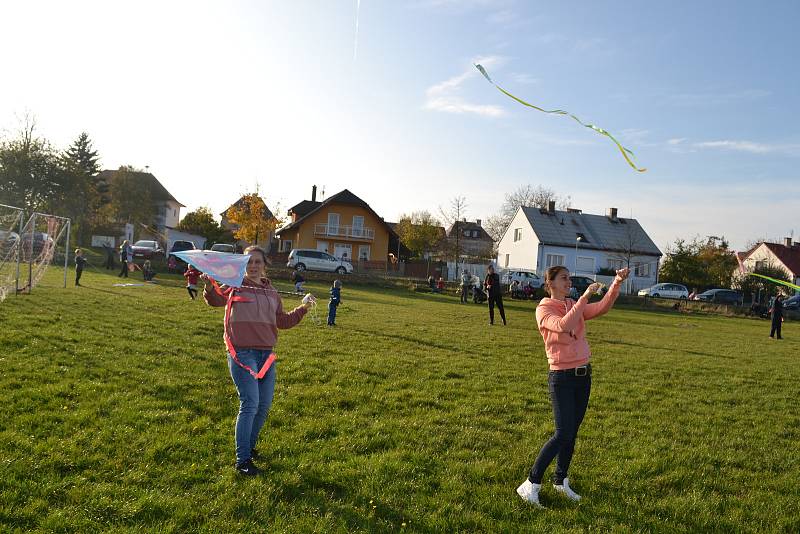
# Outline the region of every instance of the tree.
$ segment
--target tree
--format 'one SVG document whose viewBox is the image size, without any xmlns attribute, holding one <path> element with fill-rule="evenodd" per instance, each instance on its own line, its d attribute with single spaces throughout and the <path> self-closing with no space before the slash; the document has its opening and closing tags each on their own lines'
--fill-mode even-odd
<svg viewBox="0 0 800 534">
<path fill-rule="evenodd" d="M 441 238 L 440 223 L 427 211 L 418 211 L 407 215 L 405 214 L 401 215 L 397 228 L 397 232 L 400 237 L 401 242 L 411 251 L 413 257 L 422 257 L 427 253 L 432 251 Z"/>
<path fill-rule="evenodd" d="M 151 182 L 147 180 L 142 180 L 140 176 L 145 171 L 129 166 L 121 166 L 113 176 L 109 185 L 111 196 L 110 208 L 113 218 L 120 222 L 145 224 L 149 226 L 154 218 L 155 212 Z"/>
<path fill-rule="evenodd" d="M 237 225 L 238 229 L 234 231 L 234 236 L 238 239 L 251 243 L 257 243 L 266 237 L 282 222 L 272 214 L 256 189 L 256 193 L 247 193 L 227 211 L 227 217 L 230 222 Z"/>
<path fill-rule="evenodd" d="M 740 292 L 744 295 L 749 295 L 753 301 L 768 299 L 773 297 L 780 291 L 782 286 L 761 278 L 739 273 L 733 280 L 732 287 Z M 750 272 L 763 275 L 772 278 L 789 282 L 793 282 L 790 276 L 783 267 L 770 263 L 764 265 L 760 265 Z"/>
<path fill-rule="evenodd" d="M 230 231 L 221 227 L 214 218 L 212 213 L 208 207 L 201 207 L 194 211 L 187 213 L 179 223 L 178 228 L 181 231 L 203 236 L 211 244 L 229 242 L 233 241 L 233 236 Z"/>
<path fill-rule="evenodd" d="M 53 201 L 65 190 L 67 181 L 59 160 L 58 153 L 47 140 L 36 136 L 36 125 L 34 117 L 26 116 L 17 137 L 0 143 L 0 203 L 7 204 L 23 208 L 28 212 L 44 210 L 53 206 Z"/>
<path fill-rule="evenodd" d="M 540 185 L 535 187 L 531 185 L 520 186 L 515 192 L 507 194 L 498 214 L 489 217 L 485 228 L 495 242 L 499 242 L 508 226 L 520 207 L 536 207 L 546 210 L 550 201 L 555 201 L 557 209 L 564 210 L 571 205 L 571 196 L 560 196 L 553 190 Z"/>
<path fill-rule="evenodd" d="M 465 219 L 466 209 L 467 205 L 466 198 L 462 196 L 456 196 L 450 202 L 450 206 L 446 210 L 440 206 L 439 210 L 445 222 L 450 228 L 450 234 L 442 243 L 445 256 L 452 255 L 456 264 L 456 269 L 458 272 L 458 264 L 462 254 L 462 249 L 460 235 L 461 233 L 458 228 L 458 223 Z"/>
<path fill-rule="evenodd" d="M 723 238 L 715 238 L 704 241 L 695 238 L 689 243 L 681 239 L 677 239 L 674 245 L 668 248 L 666 256 L 660 270 L 660 279 L 683 284 L 701 290 L 713 287 L 731 287 L 731 276 L 738 263 L 733 253 L 729 250 L 727 241 Z"/>
<path fill-rule="evenodd" d="M 61 163 L 64 173 L 66 186 L 59 200 L 65 214 L 72 219 L 74 232 L 76 236 L 78 244 L 85 244 L 93 229 L 100 221 L 98 216 L 102 206 L 102 199 L 98 188 L 97 177 L 100 170 L 97 151 L 93 150 L 91 141 L 86 132 L 82 132 L 69 148 L 61 156 Z"/>
</svg>

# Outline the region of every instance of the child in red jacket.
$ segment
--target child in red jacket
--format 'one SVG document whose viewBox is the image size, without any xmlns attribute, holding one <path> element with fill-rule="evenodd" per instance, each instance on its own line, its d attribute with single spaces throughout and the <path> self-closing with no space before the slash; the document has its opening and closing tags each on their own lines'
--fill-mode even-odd
<svg viewBox="0 0 800 534">
<path fill-rule="evenodd" d="M 192 300 L 195 300 L 196 295 L 198 294 L 197 285 L 199 278 L 202 273 L 198 270 L 193 267 L 194 266 L 189 265 L 187 269 L 183 275 L 187 281 L 187 290 Z"/>
</svg>

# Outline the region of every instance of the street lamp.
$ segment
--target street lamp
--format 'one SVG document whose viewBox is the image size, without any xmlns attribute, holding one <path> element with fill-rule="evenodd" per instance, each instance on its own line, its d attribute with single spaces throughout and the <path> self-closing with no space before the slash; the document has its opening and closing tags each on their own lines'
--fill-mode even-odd
<svg viewBox="0 0 800 534">
<path fill-rule="evenodd" d="M 582 241 L 582 237 L 577 235 L 576 240 L 576 246 L 575 250 L 576 254 L 575 265 L 575 273 L 577 273 L 578 269 L 578 246 L 581 241 Z"/>
</svg>

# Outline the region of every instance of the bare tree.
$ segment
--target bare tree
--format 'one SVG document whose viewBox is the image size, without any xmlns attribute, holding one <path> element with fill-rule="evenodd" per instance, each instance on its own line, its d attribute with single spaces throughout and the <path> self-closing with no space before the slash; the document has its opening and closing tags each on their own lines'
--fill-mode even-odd
<svg viewBox="0 0 800 534">
<path fill-rule="evenodd" d="M 619 217 L 618 222 L 622 230 L 615 242 L 610 244 L 611 248 L 607 256 L 609 260 L 621 261 L 624 267 L 631 269 L 634 257 L 645 253 L 650 242 L 649 238 L 637 222 L 632 219 L 626 220 Z M 626 292 L 628 292 L 631 283 L 626 279 Z"/>
<path fill-rule="evenodd" d="M 489 217 L 485 228 L 495 242 L 499 242 L 503 234 L 520 207 L 535 207 L 546 209 L 550 201 L 555 201 L 557 209 L 564 210 L 571 205 L 571 196 L 560 196 L 553 190 L 540 185 L 534 187 L 529 184 L 520 187 L 512 193 L 507 194 L 498 214 Z"/>
<path fill-rule="evenodd" d="M 456 265 L 456 269 L 458 272 L 458 265 L 462 250 L 460 237 L 459 222 L 465 219 L 467 205 L 466 198 L 462 196 L 458 196 L 453 198 L 450 202 L 449 208 L 445 209 L 440 206 L 439 210 L 445 224 L 450 226 L 451 234 L 444 242 L 445 254 L 451 253 L 454 257 Z M 455 232 L 455 240 L 450 236 Z"/>
</svg>

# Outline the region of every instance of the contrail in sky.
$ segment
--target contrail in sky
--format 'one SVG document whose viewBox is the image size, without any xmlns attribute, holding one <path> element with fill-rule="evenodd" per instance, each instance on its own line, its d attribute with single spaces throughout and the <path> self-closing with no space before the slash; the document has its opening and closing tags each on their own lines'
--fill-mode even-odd
<svg viewBox="0 0 800 534">
<path fill-rule="evenodd" d="M 359 22 L 360 0 L 356 0 L 357 5 L 356 14 L 355 34 L 354 53 L 354 62 L 357 58 L 358 38 Z"/>
</svg>

